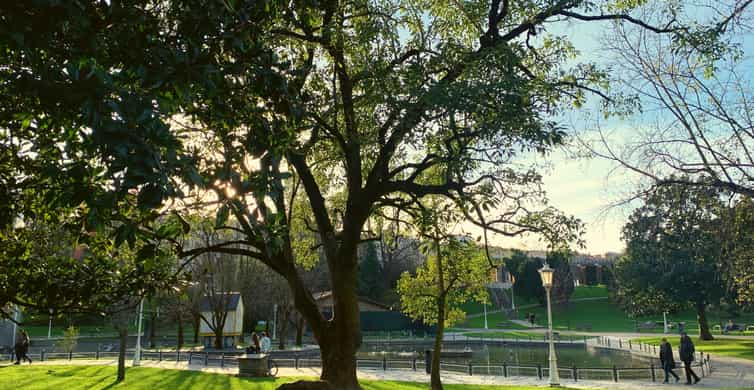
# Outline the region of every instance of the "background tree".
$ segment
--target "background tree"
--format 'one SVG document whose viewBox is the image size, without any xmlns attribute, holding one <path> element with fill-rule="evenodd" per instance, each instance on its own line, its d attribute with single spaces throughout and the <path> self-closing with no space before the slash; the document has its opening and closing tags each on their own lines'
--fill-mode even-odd
<svg viewBox="0 0 754 390">
<path fill-rule="evenodd" d="M 359 262 L 359 272 L 358 289 L 359 295 L 371 298 L 371 299 L 380 300 L 384 294 L 382 280 L 384 276 L 382 272 L 382 266 L 375 245 L 371 242 L 367 242 L 363 244 L 364 249 Z"/>
<path fill-rule="evenodd" d="M 571 252 L 566 250 L 561 250 L 547 253 L 546 261 L 555 271 L 553 276 L 552 299 L 555 304 L 567 304 L 575 289 L 573 275 L 570 266 L 570 261 L 573 256 Z M 543 304 L 546 297 L 543 296 L 539 302 Z"/>
<path fill-rule="evenodd" d="M 627 254 L 616 265 L 616 281 L 623 296 L 630 297 L 630 301 L 641 304 L 639 313 L 660 312 L 668 309 L 665 303 L 670 302 L 680 305 L 690 305 L 696 310 L 701 340 L 712 340 L 706 315 L 707 305 L 719 303 L 726 294 L 726 287 L 722 280 L 720 265 L 720 259 L 723 252 L 723 244 L 718 241 L 715 232 L 720 226 L 719 216 L 724 209 L 721 193 L 712 187 L 689 187 L 680 185 L 658 187 L 644 200 L 644 204 L 633 213 L 622 231 L 627 244 Z M 629 304 L 626 309 L 636 310 L 636 304 Z"/>
<path fill-rule="evenodd" d="M 443 234 L 429 239 L 425 245 L 427 257 L 425 264 L 418 269 L 414 277 L 405 272 L 398 283 L 398 291 L 401 298 L 402 310 L 414 319 L 421 320 L 428 325 L 436 325 L 436 329 L 431 367 L 430 388 L 434 390 L 442 389 L 440 374 L 440 359 L 445 327 L 462 320 L 466 316 L 460 305 L 472 300 L 484 303 L 488 300 L 486 287 L 490 265 L 484 255 L 483 251 L 470 240 L 457 239 Z"/>
<path fill-rule="evenodd" d="M 596 141 L 590 144 L 595 155 L 612 160 L 630 171 L 650 180 L 649 185 L 676 184 L 714 186 L 727 191 L 749 196 L 754 195 L 754 162 L 752 156 L 754 141 L 754 101 L 752 97 L 751 70 L 753 64 L 745 43 L 752 38 L 750 24 L 752 14 L 752 1 L 736 1 L 731 3 L 703 2 L 695 5 L 703 19 L 725 14 L 730 16 L 697 31 L 679 36 L 653 34 L 627 25 L 615 25 L 612 38 L 604 40 L 614 69 L 614 85 L 633 97 L 640 108 L 633 113 L 637 130 L 620 138 L 623 145 L 616 144 L 616 137 L 600 132 Z M 648 18 L 656 17 L 666 10 L 659 4 L 646 10 Z"/>
</svg>

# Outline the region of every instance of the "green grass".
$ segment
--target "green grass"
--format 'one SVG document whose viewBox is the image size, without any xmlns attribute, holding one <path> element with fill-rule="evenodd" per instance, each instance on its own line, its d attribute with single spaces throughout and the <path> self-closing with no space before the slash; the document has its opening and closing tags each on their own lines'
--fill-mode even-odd
<svg viewBox="0 0 754 390">
<path fill-rule="evenodd" d="M 282 384 L 303 378 L 266 378 L 262 379 L 240 378 L 225 374 L 215 374 L 189 371 L 149 368 L 131 368 L 127 370 L 126 379 L 123 383 L 113 384 L 117 368 L 109 366 L 46 366 L 32 365 L 30 366 L 8 366 L 0 369 L 0 388 L 47 389 L 54 388 L 70 390 L 87 389 L 143 389 L 147 390 L 166 389 L 226 389 L 271 390 Z M 427 385 L 418 383 L 386 381 L 366 381 L 360 381 L 364 390 L 411 390 L 426 389 Z M 538 388 L 529 386 L 449 385 L 443 387 L 452 390 L 532 390 Z"/>
<path fill-rule="evenodd" d="M 716 354 L 746 359 L 750 360 L 754 360 L 754 340 L 750 339 L 726 339 L 719 338 L 712 340 L 706 341 L 696 338 L 692 338 L 696 350 Z M 638 341 L 655 345 L 659 345 L 661 341 L 661 337 L 646 337 L 635 339 Z M 679 337 L 668 337 L 668 340 L 674 348 L 678 346 Z"/>
<path fill-rule="evenodd" d="M 636 324 L 648 321 L 662 321 L 662 315 L 632 318 L 622 311 L 619 306 L 605 299 L 573 302 L 565 305 L 554 305 L 553 310 L 553 318 L 555 330 L 575 330 L 579 324 L 590 324 L 593 332 L 637 332 Z M 685 328 L 687 332 L 692 333 L 698 332 L 698 324 L 695 311 L 688 310 L 680 313 L 668 315 L 668 320 L 672 322 L 685 322 Z M 546 324 L 547 316 L 545 307 L 537 307 L 518 310 L 519 319 L 526 320 L 527 313 L 532 312 L 536 315 L 536 323 L 540 325 Z M 507 316 L 501 312 L 488 315 L 488 324 L 490 328 L 498 328 L 497 324 L 501 322 L 508 322 Z M 598 286 L 582 286 L 578 288 L 582 297 L 597 296 L 604 287 Z M 457 326 L 461 328 L 484 328 L 484 317 L 478 317 L 469 319 L 463 323 Z M 725 323 L 729 317 L 725 314 L 709 311 L 708 316 L 710 326 L 721 323 Z M 744 313 L 734 320 L 735 323 L 745 325 L 754 324 L 754 313 Z M 642 329 L 641 333 L 662 333 L 662 325 L 652 329 Z M 511 330 L 523 328 L 511 326 Z M 741 334 L 736 331 L 732 334 Z"/>
<path fill-rule="evenodd" d="M 497 312 L 499 313 L 494 313 L 488 314 L 488 327 L 491 329 L 499 328 L 510 329 L 527 329 L 526 327 L 509 321 L 508 317 L 503 313 Z M 480 317 L 469 318 L 463 322 L 455 325 L 457 328 L 484 328 L 484 316 L 478 316 Z"/>
<path fill-rule="evenodd" d="M 574 292 L 570 298 L 571 299 L 598 298 L 608 298 L 608 291 L 606 286 L 602 285 L 596 285 L 594 286 L 581 286 L 575 287 Z"/>
</svg>

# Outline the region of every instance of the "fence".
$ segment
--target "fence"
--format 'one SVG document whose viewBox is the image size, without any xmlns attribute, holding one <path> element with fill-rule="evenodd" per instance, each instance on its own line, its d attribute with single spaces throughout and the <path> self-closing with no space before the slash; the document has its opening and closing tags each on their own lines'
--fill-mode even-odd
<svg viewBox="0 0 754 390">
<path fill-rule="evenodd" d="M 655 382 L 664 375 L 662 369 L 653 363 L 646 367 L 639 368 L 627 367 L 559 367 L 558 372 L 562 380 L 607 380 L 617 382 L 623 380 L 643 380 Z M 463 364 L 441 362 L 440 368 L 441 372 L 475 376 L 490 375 L 508 377 L 536 377 L 542 381 L 549 376 L 549 368 L 540 364 L 521 364 L 501 362 L 479 364 L 473 363 Z M 141 360 L 185 362 L 207 366 L 215 366 L 233 368 L 238 366 L 238 358 L 242 353 L 211 352 L 170 350 L 171 351 L 142 351 Z M 399 370 L 428 372 L 427 363 L 421 359 L 411 359 L 395 360 L 385 358 L 381 359 L 357 359 L 357 369 L 368 370 Z M 118 357 L 119 352 L 43 352 L 30 354 L 31 359 L 42 361 L 57 359 L 73 360 L 78 359 L 112 359 Z M 296 358 L 272 359 L 278 367 L 301 368 L 321 368 L 321 359 L 294 357 Z M 710 358 L 708 354 L 692 366 L 700 368 L 700 372 L 703 377 L 709 375 L 712 371 Z M 126 350 L 126 359 L 133 359 L 134 350 Z M 12 352 L 8 359 L 13 360 Z M 612 342 L 608 340 L 600 340 L 608 343 Z M 649 348 L 645 345 L 638 348 Z"/>
</svg>

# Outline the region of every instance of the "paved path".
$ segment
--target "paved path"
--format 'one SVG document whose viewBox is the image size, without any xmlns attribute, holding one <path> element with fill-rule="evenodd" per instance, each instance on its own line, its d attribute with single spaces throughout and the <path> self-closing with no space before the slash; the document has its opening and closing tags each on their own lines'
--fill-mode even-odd
<svg viewBox="0 0 754 390">
<path fill-rule="evenodd" d="M 754 372 L 751 365 L 745 365 L 740 368 L 748 370 L 742 373 L 723 371 L 722 367 L 714 372 L 714 376 L 705 378 L 693 388 L 722 389 L 754 389 Z M 539 380 L 535 377 L 520 377 L 506 378 L 499 376 L 484 376 L 478 375 L 472 376 L 448 373 L 443 375 L 443 382 L 451 384 L 519 385 L 548 387 L 547 380 Z M 665 385 L 660 382 L 630 381 L 616 383 L 607 381 L 585 381 L 573 382 L 569 380 L 562 380 L 561 384 L 570 388 L 585 389 L 635 390 L 646 389 L 688 389 L 682 384 L 671 384 Z M 424 373 L 405 370 L 382 371 L 378 370 L 358 370 L 358 376 L 362 379 L 404 381 L 428 383 L 430 377 Z M 206 367 L 201 364 L 188 364 L 188 362 L 171 362 L 142 361 L 142 366 L 169 369 L 189 370 L 212 373 L 231 375 L 237 374 L 237 368 Z M 67 365 L 117 365 L 117 360 L 75 360 L 70 362 L 65 360 L 44 361 L 44 366 Z M 277 375 L 288 377 L 318 377 L 320 373 L 319 368 L 305 368 L 301 369 L 287 368 L 280 368 Z M 128 366 L 132 365 L 129 359 Z"/>
</svg>

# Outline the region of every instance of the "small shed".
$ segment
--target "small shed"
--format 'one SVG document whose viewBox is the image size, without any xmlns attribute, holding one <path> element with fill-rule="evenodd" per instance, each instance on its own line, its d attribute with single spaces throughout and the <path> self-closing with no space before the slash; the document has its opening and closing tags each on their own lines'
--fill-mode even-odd
<svg viewBox="0 0 754 390">
<path fill-rule="evenodd" d="M 210 296 L 206 295 L 202 298 L 200 306 L 203 319 L 200 324 L 200 336 L 202 337 L 204 346 L 208 348 L 213 347 L 215 334 L 213 330 L 210 322 L 214 321 L 213 314 L 215 310 L 225 310 L 227 314 L 223 329 L 223 348 L 234 347 L 240 342 L 243 329 L 244 307 L 241 294 L 237 292 L 230 292 L 226 293 L 218 293 Z"/>
<path fill-rule="evenodd" d="M 332 291 L 321 291 L 323 292 L 314 293 L 313 297 L 317 305 L 322 313 L 328 314 L 333 314 L 333 302 Z M 391 308 L 381 303 L 359 295 L 358 300 L 359 312 L 386 312 L 391 310 Z"/>
</svg>

